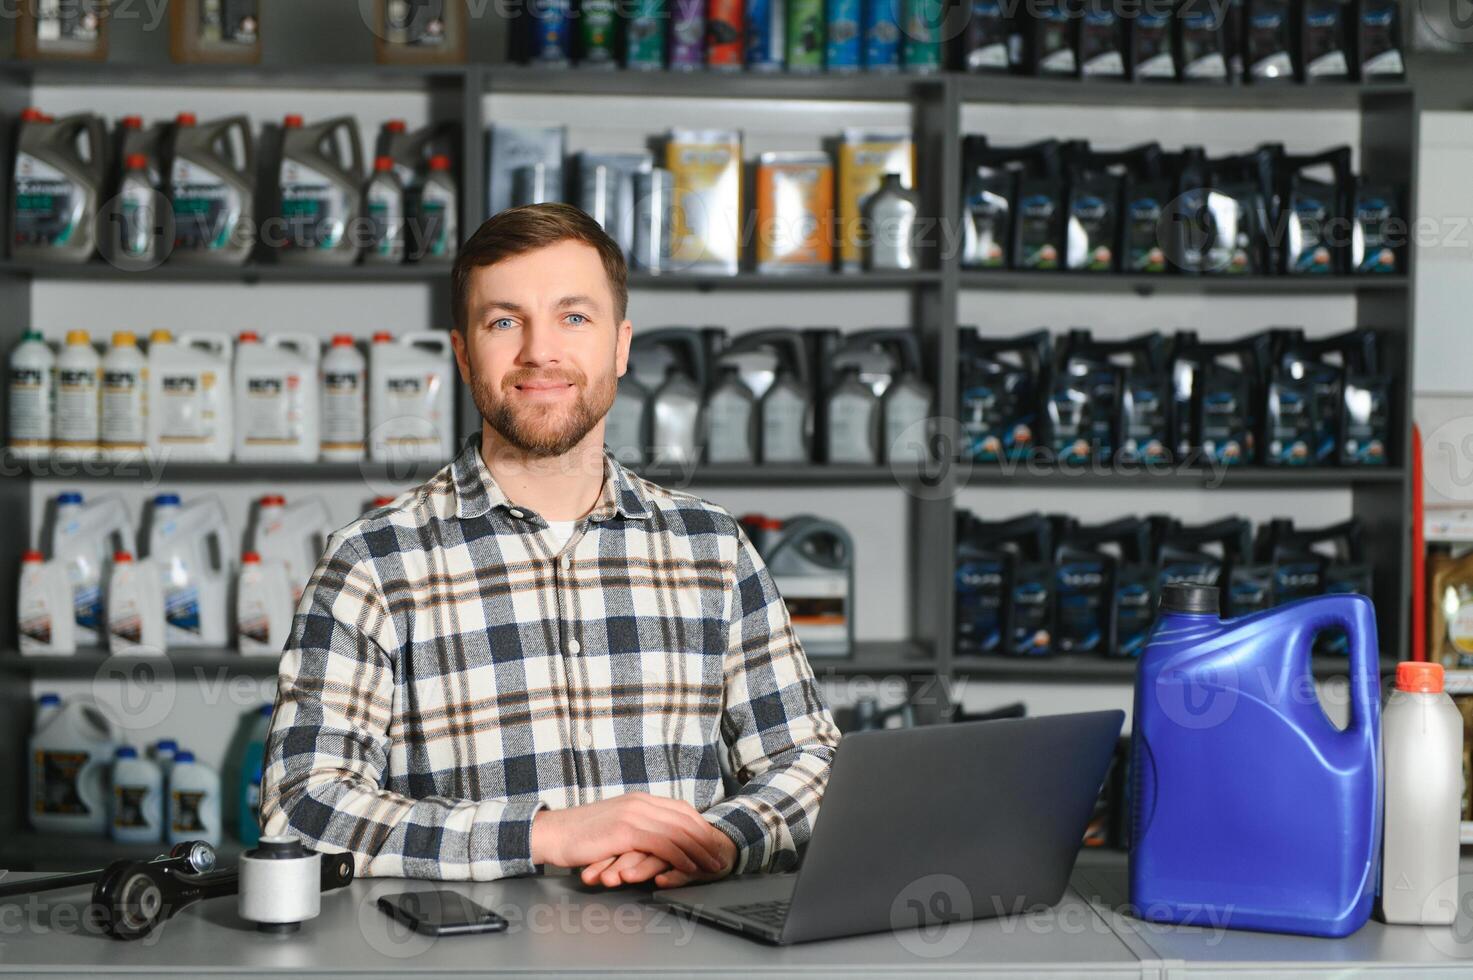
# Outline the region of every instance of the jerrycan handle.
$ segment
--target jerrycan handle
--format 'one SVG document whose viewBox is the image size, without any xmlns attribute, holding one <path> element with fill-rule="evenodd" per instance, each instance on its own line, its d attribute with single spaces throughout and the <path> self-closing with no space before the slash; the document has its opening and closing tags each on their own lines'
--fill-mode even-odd
<svg viewBox="0 0 1473 980">
<path fill-rule="evenodd" d="M 1379 645 L 1373 603 L 1367 596 L 1356 594 L 1340 594 L 1315 597 L 1302 601 L 1305 612 L 1309 614 L 1294 638 L 1295 652 L 1307 664 L 1310 658 L 1310 648 L 1317 633 L 1325 629 L 1338 628 L 1344 630 L 1348 638 L 1351 708 L 1351 717 L 1344 734 L 1363 735 L 1369 728 L 1373 735 L 1378 728 L 1380 697 Z"/>
</svg>

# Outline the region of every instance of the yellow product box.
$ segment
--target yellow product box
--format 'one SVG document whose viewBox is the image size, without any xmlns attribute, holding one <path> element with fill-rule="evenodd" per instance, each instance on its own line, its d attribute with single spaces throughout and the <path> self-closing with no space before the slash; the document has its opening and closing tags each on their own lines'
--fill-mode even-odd
<svg viewBox="0 0 1473 980">
<path fill-rule="evenodd" d="M 903 133 L 845 129 L 842 134 L 838 155 L 839 234 L 841 266 L 846 271 L 859 270 L 862 265 L 862 245 L 866 235 L 861 223 L 865 201 L 879 188 L 885 173 L 897 173 L 905 187 L 914 189 L 915 159 L 914 144 L 909 134 Z"/>
<path fill-rule="evenodd" d="M 830 156 L 824 152 L 784 151 L 763 153 L 759 156 L 756 178 L 757 215 L 756 269 L 764 273 L 828 271 L 833 265 L 834 169 Z"/>
<path fill-rule="evenodd" d="M 674 202 L 671 225 L 671 267 L 675 272 L 737 273 L 741 251 L 741 190 L 742 168 L 741 136 L 740 131 L 671 129 L 666 142 L 666 166 L 673 176 Z"/>
</svg>

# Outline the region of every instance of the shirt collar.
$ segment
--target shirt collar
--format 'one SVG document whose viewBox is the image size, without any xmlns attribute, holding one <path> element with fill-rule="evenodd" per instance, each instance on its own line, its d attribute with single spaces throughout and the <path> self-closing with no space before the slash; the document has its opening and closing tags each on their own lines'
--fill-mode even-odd
<svg viewBox="0 0 1473 980">
<path fill-rule="evenodd" d="M 510 510 L 515 507 L 496 482 L 480 453 L 481 436 L 477 434 L 467 438 L 460 452 L 451 464 L 451 476 L 457 497 L 457 516 L 463 519 L 482 516 L 496 509 Z M 603 520 L 616 514 L 628 519 L 647 519 L 653 512 L 641 482 L 604 448 L 604 477 L 600 497 L 588 516 L 595 520 Z"/>
</svg>

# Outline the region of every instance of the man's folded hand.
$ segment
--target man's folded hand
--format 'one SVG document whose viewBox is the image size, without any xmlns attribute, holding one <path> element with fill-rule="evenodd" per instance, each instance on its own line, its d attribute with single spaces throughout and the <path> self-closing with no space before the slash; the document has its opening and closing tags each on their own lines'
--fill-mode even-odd
<svg viewBox="0 0 1473 980">
<path fill-rule="evenodd" d="M 699 874 L 719 877 L 729 872 L 737 852 L 730 838 L 710 824 L 689 803 L 641 792 L 631 792 L 598 802 L 560 810 L 540 810 L 533 819 L 531 831 L 531 856 L 533 863 L 572 868 L 587 868 L 600 866 L 600 877 L 621 862 L 613 884 L 630 883 L 623 878 L 625 872 L 646 874 L 639 882 L 667 871 L 684 874 L 696 881 Z M 664 867 L 654 871 L 655 861 L 663 862 Z"/>
</svg>

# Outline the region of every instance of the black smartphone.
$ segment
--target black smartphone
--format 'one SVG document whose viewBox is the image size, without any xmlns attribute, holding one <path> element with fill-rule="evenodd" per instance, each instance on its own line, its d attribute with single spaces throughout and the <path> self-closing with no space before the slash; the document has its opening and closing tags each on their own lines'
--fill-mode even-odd
<svg viewBox="0 0 1473 980">
<path fill-rule="evenodd" d="M 420 933 L 437 936 L 497 932 L 505 931 L 509 926 L 506 919 L 453 891 L 439 890 L 435 891 L 412 892 L 380 897 L 377 903 L 382 911 Z"/>
</svg>

